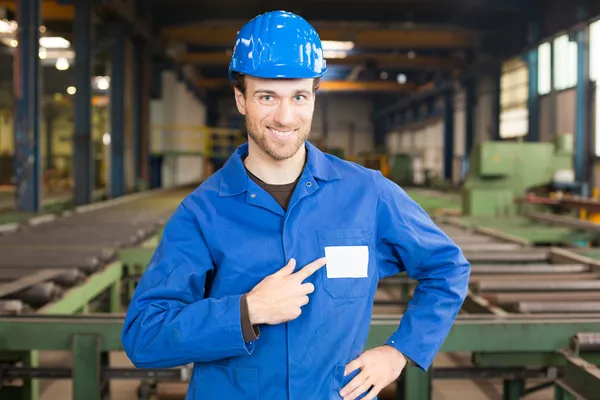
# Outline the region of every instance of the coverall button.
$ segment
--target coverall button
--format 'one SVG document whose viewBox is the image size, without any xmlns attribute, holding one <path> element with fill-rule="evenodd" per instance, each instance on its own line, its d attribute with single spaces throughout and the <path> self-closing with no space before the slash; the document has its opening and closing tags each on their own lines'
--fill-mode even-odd
<svg viewBox="0 0 600 400">
<path fill-rule="evenodd" d="M 256 194 L 252 193 L 251 196 L 251 198 L 255 198 L 256 196 Z"/>
<path fill-rule="evenodd" d="M 312 183 L 310 182 L 306 182 L 306 186 L 309 187 L 311 187 Z"/>
</svg>

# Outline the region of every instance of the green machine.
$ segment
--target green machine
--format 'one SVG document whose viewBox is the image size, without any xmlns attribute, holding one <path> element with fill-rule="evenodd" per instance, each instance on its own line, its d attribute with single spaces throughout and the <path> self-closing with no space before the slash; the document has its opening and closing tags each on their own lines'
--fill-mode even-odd
<svg viewBox="0 0 600 400">
<path fill-rule="evenodd" d="M 396 153 L 391 156 L 389 160 L 390 168 L 390 178 L 395 182 L 401 185 L 410 185 L 414 184 L 413 157 L 411 154 L 405 153 Z"/>
<path fill-rule="evenodd" d="M 462 197 L 464 214 L 471 216 L 508 216 L 515 215 L 518 209 L 514 197 L 521 197 L 534 188 L 552 184 L 560 184 L 573 185 L 572 136 L 564 134 L 557 137 L 556 143 L 548 142 L 523 142 L 491 141 L 480 143 L 473 151 L 467 177 L 463 186 Z"/>
</svg>

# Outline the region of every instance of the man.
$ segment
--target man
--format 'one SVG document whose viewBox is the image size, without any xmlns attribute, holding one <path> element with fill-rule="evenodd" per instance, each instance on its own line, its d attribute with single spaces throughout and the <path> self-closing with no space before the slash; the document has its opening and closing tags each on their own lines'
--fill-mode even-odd
<svg viewBox="0 0 600 400">
<path fill-rule="evenodd" d="M 302 17 L 278 10 L 258 16 L 239 31 L 230 66 L 237 106 L 246 119 L 248 143 L 238 148 L 223 167 L 185 198 L 168 222 L 159 246 L 138 286 L 127 313 L 122 340 L 126 352 L 136 366 L 149 368 L 174 367 L 194 362 L 194 370 L 187 399 L 373 399 L 386 386 L 397 379 L 409 359 L 418 368 L 427 369 L 438 352 L 466 295 L 470 267 L 460 250 L 400 188 L 377 172 L 324 154 L 308 141 L 319 78 L 327 71 L 319 36 Z M 381 346 L 363 352 L 370 326 L 371 312 L 379 279 L 404 271 L 420 282 L 396 332 Z"/>
</svg>

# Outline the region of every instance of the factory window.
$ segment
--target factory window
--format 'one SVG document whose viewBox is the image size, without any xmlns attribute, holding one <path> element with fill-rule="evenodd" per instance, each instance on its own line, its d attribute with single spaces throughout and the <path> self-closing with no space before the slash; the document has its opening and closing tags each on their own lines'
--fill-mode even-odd
<svg viewBox="0 0 600 400">
<path fill-rule="evenodd" d="M 589 41 L 590 43 L 590 79 L 593 81 L 600 81 L 600 21 L 596 21 L 590 25 L 590 29 L 589 33 L 590 37 Z"/>
<path fill-rule="evenodd" d="M 565 34 L 556 38 L 554 41 L 554 57 L 553 61 L 554 73 L 554 86 L 556 90 L 562 90 L 574 87 L 577 81 L 577 42 L 570 42 L 568 35 Z"/>
<path fill-rule="evenodd" d="M 542 44 L 538 48 L 538 95 L 545 95 L 550 93 L 552 84 L 551 77 L 552 66 L 551 57 L 551 44 L 547 42 Z"/>
<path fill-rule="evenodd" d="M 529 77 L 527 65 L 524 61 L 518 58 L 514 58 L 504 63 L 502 67 L 501 86 L 500 138 L 512 138 L 525 136 L 528 130 L 528 83 Z"/>
<path fill-rule="evenodd" d="M 590 53 L 590 78 L 592 81 L 596 81 L 596 90 L 594 103 L 595 103 L 594 121 L 595 139 L 595 153 L 597 157 L 600 157 L 600 21 L 596 21 L 590 25 L 589 37 Z"/>
</svg>

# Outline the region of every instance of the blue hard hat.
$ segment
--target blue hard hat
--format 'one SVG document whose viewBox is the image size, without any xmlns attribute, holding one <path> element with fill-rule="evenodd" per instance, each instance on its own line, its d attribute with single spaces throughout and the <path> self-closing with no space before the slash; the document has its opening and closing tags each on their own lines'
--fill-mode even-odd
<svg viewBox="0 0 600 400">
<path fill-rule="evenodd" d="M 314 78 L 321 77 L 326 71 L 326 62 L 323 56 L 323 50 L 320 38 L 315 29 L 303 18 L 293 13 L 282 11 L 274 11 L 257 16 L 242 27 L 237 36 L 229 69 L 229 74 L 232 79 L 232 71 L 262 78 Z"/>
</svg>

